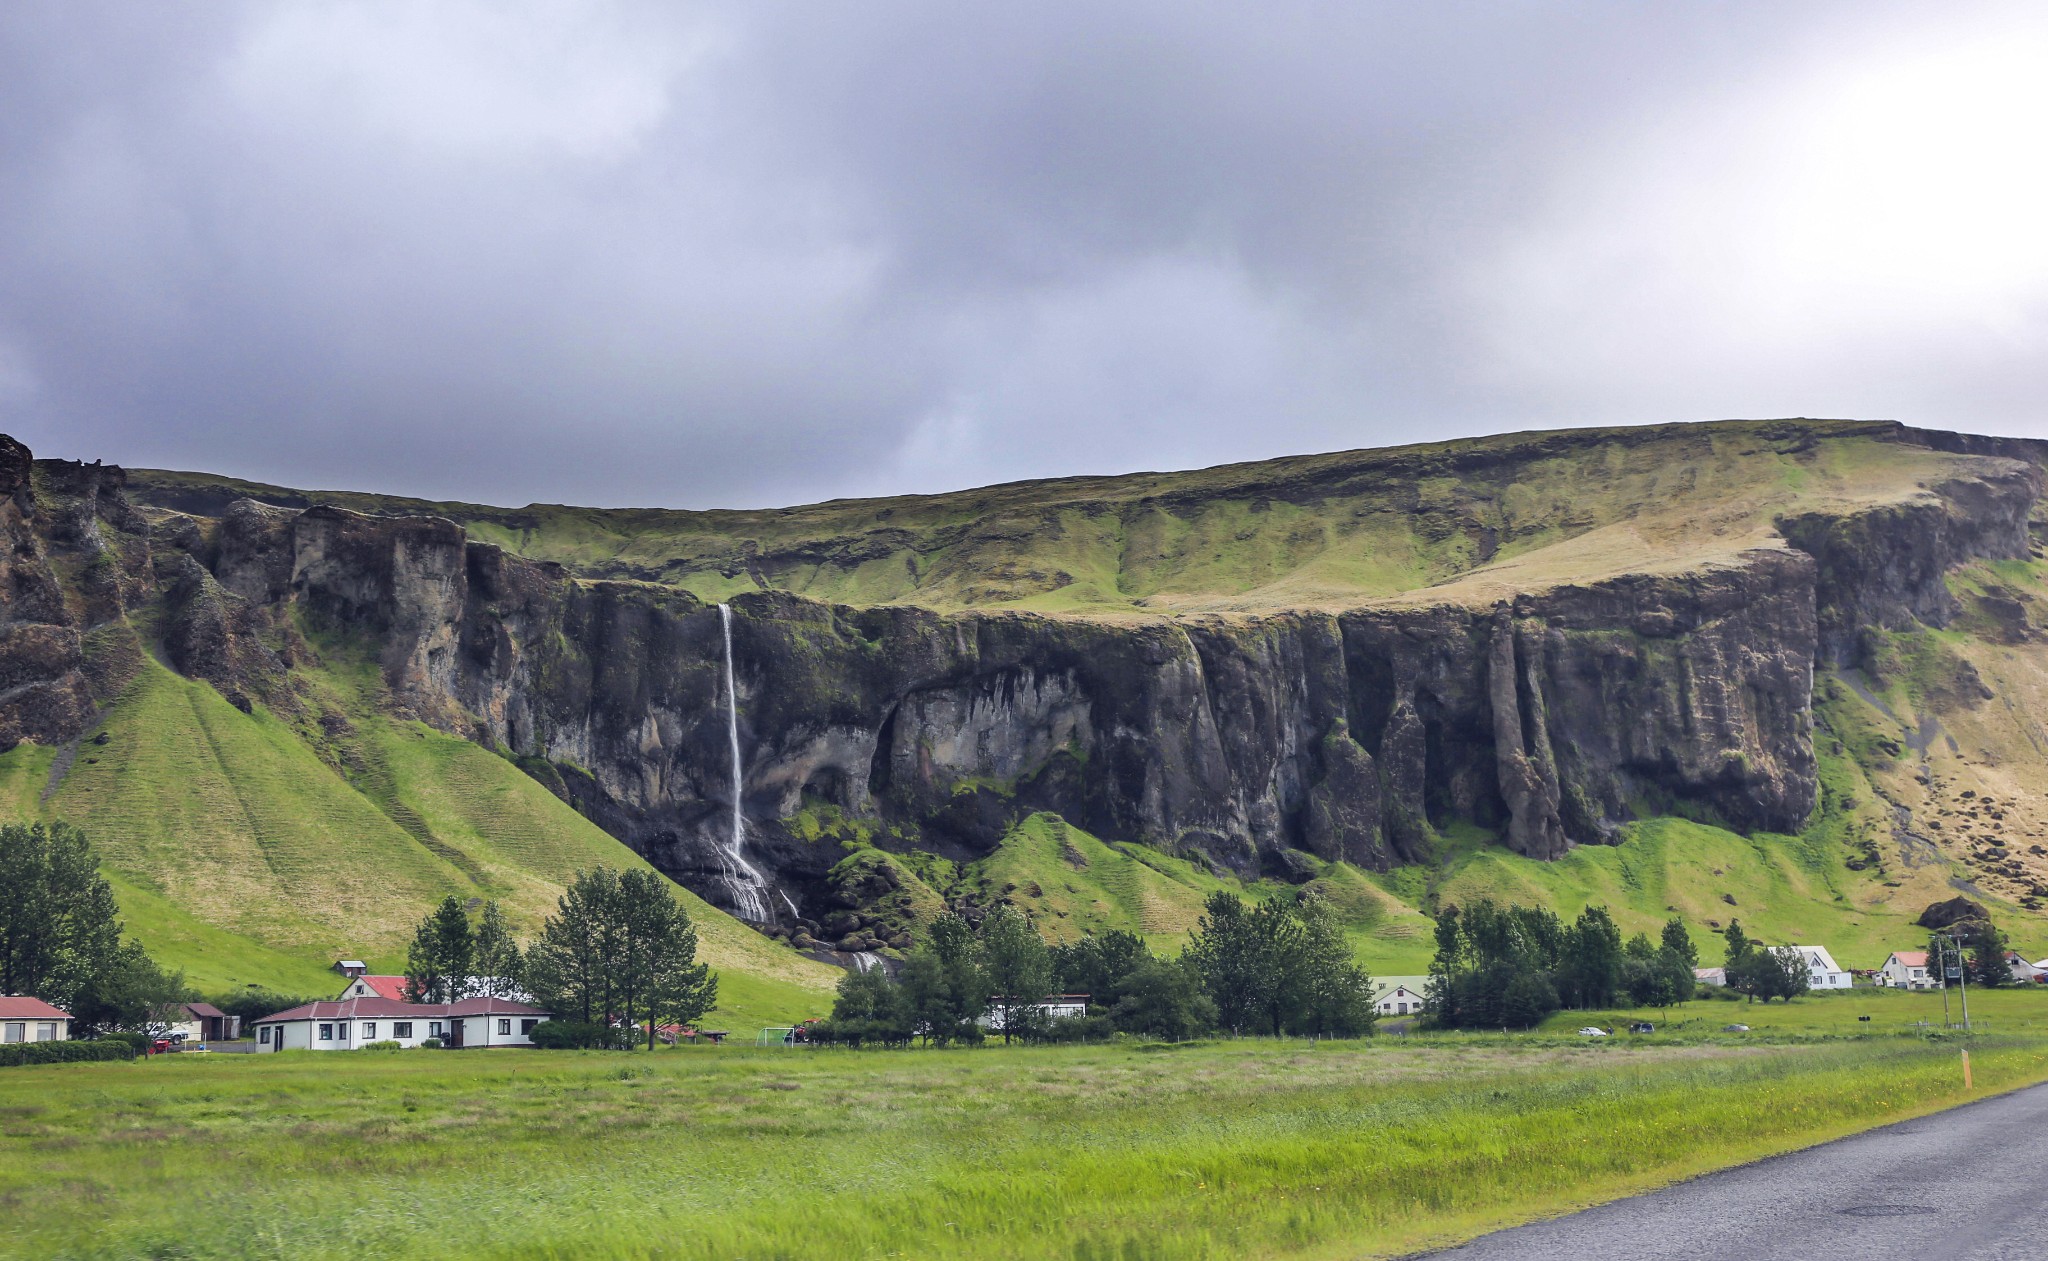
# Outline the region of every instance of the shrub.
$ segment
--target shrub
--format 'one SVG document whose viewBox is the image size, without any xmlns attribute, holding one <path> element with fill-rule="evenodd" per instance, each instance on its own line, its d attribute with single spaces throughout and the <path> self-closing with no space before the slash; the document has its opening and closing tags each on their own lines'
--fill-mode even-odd
<svg viewBox="0 0 2048 1261">
<path fill-rule="evenodd" d="M 621 1045 L 621 1036 L 630 1037 L 632 1031 L 619 1031 L 595 1022 L 559 1020 L 548 1020 L 540 1023 L 531 1034 L 532 1045 L 544 1049 L 608 1049 Z"/>
<path fill-rule="evenodd" d="M 105 1041 L 118 1041 L 128 1044 L 138 1056 L 148 1050 L 152 1040 L 149 1035 L 139 1032 L 118 1031 L 102 1034 L 100 1040 Z"/>
<path fill-rule="evenodd" d="M 388 1051 L 403 1050 L 404 1046 L 401 1042 L 394 1040 L 381 1040 L 365 1044 L 357 1049 L 368 1051 L 374 1050 L 379 1051 Z"/>
<path fill-rule="evenodd" d="M 422 1041 L 419 1046 L 424 1049 L 440 1049 L 443 1045 L 443 1041 L 439 1038 L 433 1038 L 431 1037 Z"/>
<path fill-rule="evenodd" d="M 134 1060 L 138 1052 L 127 1041 L 116 1039 L 101 1039 L 90 1041 L 66 1041 L 22 1043 L 0 1045 L 0 1066 L 16 1066 L 70 1062 Z"/>
</svg>

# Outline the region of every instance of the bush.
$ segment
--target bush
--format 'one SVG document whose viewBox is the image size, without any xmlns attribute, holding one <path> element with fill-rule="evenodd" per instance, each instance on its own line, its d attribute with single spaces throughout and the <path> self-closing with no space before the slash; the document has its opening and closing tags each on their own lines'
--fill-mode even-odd
<svg viewBox="0 0 2048 1261">
<path fill-rule="evenodd" d="M 422 1041 L 419 1046 L 424 1049 L 438 1049 L 442 1047 L 443 1043 L 441 1039 L 431 1037 Z"/>
<path fill-rule="evenodd" d="M 615 1030 L 595 1022 L 559 1020 L 546 1020 L 537 1025 L 530 1037 L 533 1045 L 543 1049 L 612 1049 L 622 1045 L 622 1039 L 632 1037 L 632 1030 Z"/>
<path fill-rule="evenodd" d="M 149 1035 L 137 1032 L 117 1031 L 102 1034 L 100 1040 L 105 1041 L 119 1041 L 131 1046 L 137 1055 L 147 1052 L 152 1041 Z"/>
<path fill-rule="evenodd" d="M 1108 1013 L 1098 1011 L 1094 1014 L 1074 1017 L 1065 1017 L 1041 1022 L 1030 1028 L 1026 1035 L 1028 1041 L 1055 1044 L 1108 1042 L 1116 1036 L 1117 1028 Z"/>
<path fill-rule="evenodd" d="M 357 1049 L 366 1051 L 393 1051 L 405 1049 L 402 1043 L 395 1040 L 381 1040 L 367 1043 Z"/>
<path fill-rule="evenodd" d="M 101 1061 L 133 1061 L 137 1055 L 137 1050 L 125 1040 L 109 1038 L 91 1041 L 66 1041 L 0 1044 L 0 1066 L 16 1066 L 72 1062 Z"/>
</svg>

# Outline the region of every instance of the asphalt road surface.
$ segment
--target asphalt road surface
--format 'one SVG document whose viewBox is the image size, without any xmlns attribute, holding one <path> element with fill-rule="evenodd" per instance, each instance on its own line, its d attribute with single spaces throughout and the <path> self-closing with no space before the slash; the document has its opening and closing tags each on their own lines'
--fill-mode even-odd
<svg viewBox="0 0 2048 1261">
<path fill-rule="evenodd" d="M 1633 1261 L 1746 1259 L 1753 1261 L 2032 1261 L 2048 1260 L 2048 1197 L 2041 1192 L 2042 1170 L 2048 1170 L 2048 1084 L 1957 1108 L 1547 1221 L 1499 1232 L 1433 1256 L 1452 1261 Z"/>
</svg>

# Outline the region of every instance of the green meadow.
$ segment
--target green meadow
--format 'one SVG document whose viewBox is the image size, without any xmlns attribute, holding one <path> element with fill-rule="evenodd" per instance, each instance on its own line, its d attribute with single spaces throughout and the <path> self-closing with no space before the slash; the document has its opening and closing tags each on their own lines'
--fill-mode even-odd
<svg viewBox="0 0 2048 1261">
<path fill-rule="evenodd" d="M 2009 1031 L 1972 1039 L 1975 1089 L 1963 1086 L 1956 1038 L 1915 1034 L 1583 1040 L 1568 1034 L 1387 1037 L 1356 1043 L 1257 1042 L 892 1052 L 695 1047 L 649 1053 L 375 1052 L 198 1057 L 0 1070 L 0 1255 L 72 1258 L 475 1257 L 926 1257 L 1121 1258 L 1396 1256 L 2048 1078 L 2047 996 L 2027 993 L 2008 1002 Z M 1835 1018 L 1837 999 L 1810 999 L 1773 1009 Z"/>
</svg>

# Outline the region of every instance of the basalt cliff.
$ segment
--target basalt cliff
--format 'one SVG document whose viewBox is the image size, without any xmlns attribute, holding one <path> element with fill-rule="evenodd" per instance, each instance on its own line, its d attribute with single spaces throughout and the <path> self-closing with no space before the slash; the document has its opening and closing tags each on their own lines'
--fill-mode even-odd
<svg viewBox="0 0 2048 1261">
<path fill-rule="evenodd" d="M 338 720 L 301 676 L 342 653 L 374 662 L 381 706 L 499 754 L 710 902 L 735 907 L 730 805 L 739 795 L 745 858 L 766 876 L 775 924 L 836 941 L 864 901 L 845 843 L 969 864 L 1044 811 L 1106 842 L 1130 842 L 1239 878 L 1300 879 L 1334 861 L 1372 872 L 1433 862 L 1446 831 L 1479 829 L 1512 853 L 1543 860 L 1622 839 L 1632 821 L 1679 814 L 1745 833 L 1798 833 L 1824 803 L 1818 756 L 1844 743 L 1816 714 L 1836 677 L 1875 688 L 1901 676 L 1900 636 L 1936 655 L 1958 626 L 1986 643 L 2031 644 L 2045 448 L 1874 423 L 1786 421 L 1540 434 L 1169 475 L 1032 484 L 927 500 L 848 502 L 772 514 L 509 510 L 332 495 L 33 458 L 18 442 L 0 443 L 0 533 L 8 548 L 0 615 L 0 743 L 75 750 L 149 659 L 310 733 Z M 1929 667 L 1927 708 L 1982 706 L 1993 691 L 1963 653 Z M 721 602 L 728 604 L 742 774 L 732 777 Z M 564 517 L 605 521 L 610 541 L 595 551 Z M 2017 865 L 2003 887 L 2025 899 L 2036 876 Z M 850 947 L 902 944 L 852 928 Z"/>
</svg>

